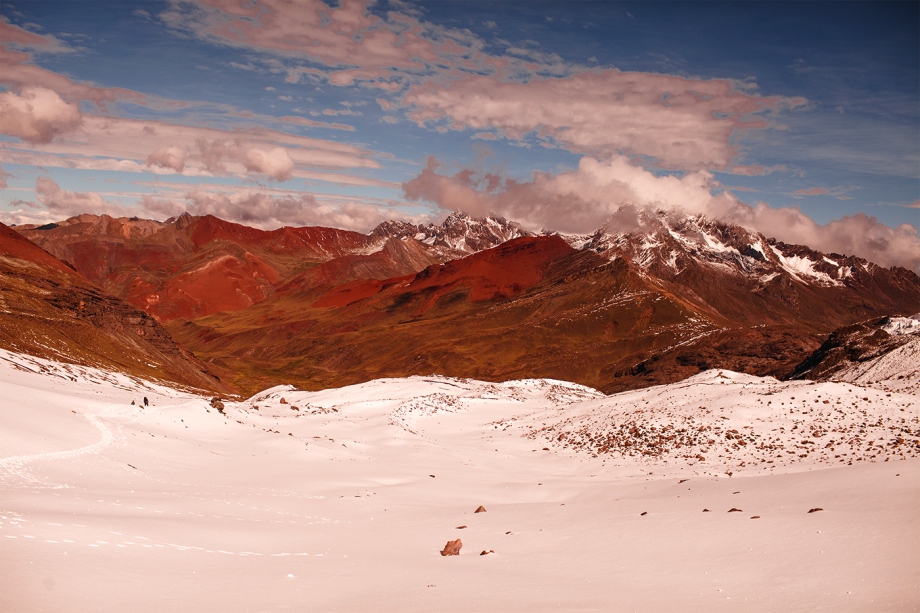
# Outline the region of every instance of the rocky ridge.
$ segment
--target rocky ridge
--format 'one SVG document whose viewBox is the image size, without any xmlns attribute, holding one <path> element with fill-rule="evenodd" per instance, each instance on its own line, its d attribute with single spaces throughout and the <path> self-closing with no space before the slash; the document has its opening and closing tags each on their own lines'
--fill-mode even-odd
<svg viewBox="0 0 920 613">
<path fill-rule="evenodd" d="M 892 391 L 911 393 L 920 393 L 920 314 L 909 317 L 881 317 L 836 329 L 819 348 L 796 368 L 792 376 L 797 379 L 808 379 L 816 381 L 840 381 Z"/>
<path fill-rule="evenodd" d="M 411 238 L 430 247 L 437 253 L 449 259 L 455 259 L 497 246 L 509 240 L 521 237 L 535 235 L 518 224 L 499 217 L 474 218 L 464 212 L 454 211 L 439 225 L 417 225 L 400 221 L 387 221 L 380 224 L 371 231 L 370 235 L 391 238 Z"/>
</svg>

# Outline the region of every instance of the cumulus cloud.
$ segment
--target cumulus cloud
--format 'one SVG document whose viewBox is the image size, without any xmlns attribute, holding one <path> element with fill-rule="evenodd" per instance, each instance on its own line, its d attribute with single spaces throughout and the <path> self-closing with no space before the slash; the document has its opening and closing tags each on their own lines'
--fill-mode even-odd
<svg viewBox="0 0 920 613">
<path fill-rule="evenodd" d="M 585 156 L 574 170 L 557 174 L 535 172 L 531 181 L 519 182 L 491 174 L 477 175 L 468 169 L 449 176 L 436 173 L 439 163 L 432 157 L 423 172 L 403 185 L 406 198 L 431 202 L 446 210 L 462 210 L 476 216 L 494 214 L 517 220 L 527 227 L 573 233 L 587 233 L 611 223 L 611 216 L 620 215 L 613 223 L 622 223 L 624 209 L 663 210 L 679 214 L 700 215 L 736 224 L 788 243 L 803 244 L 821 251 L 860 256 L 883 266 L 901 266 L 920 271 L 920 240 L 917 229 L 909 225 L 891 228 L 864 214 L 846 217 L 821 226 L 796 208 L 774 208 L 764 204 L 749 206 L 721 187 L 710 172 L 703 170 L 676 175 L 657 175 L 635 165 L 625 156 L 619 155 L 604 161 Z"/>
<path fill-rule="evenodd" d="M 247 150 L 245 156 L 245 163 L 247 170 L 265 174 L 274 179 L 280 181 L 286 181 L 291 179 L 294 168 L 294 164 L 288 152 L 283 148 L 278 147 L 267 151 L 253 147 Z"/>
<path fill-rule="evenodd" d="M 287 150 L 278 146 L 266 151 L 256 147 L 249 147 L 240 140 L 229 140 L 219 139 L 209 140 L 203 138 L 195 141 L 197 152 L 193 157 L 202 162 L 204 166 L 209 172 L 217 174 L 225 174 L 227 170 L 224 163 L 232 161 L 242 163 L 247 171 L 261 173 L 279 181 L 285 181 L 292 178 L 295 165 Z"/>
<path fill-rule="evenodd" d="M 510 82 L 487 76 L 470 76 L 446 85 L 435 83 L 412 87 L 402 101 L 414 107 L 409 116 L 420 125 L 446 120 L 451 129 L 497 130 L 510 139 L 521 139 L 532 132 L 537 138 L 549 138 L 572 151 L 602 157 L 620 154 L 651 157 L 664 168 L 688 170 L 727 169 L 737 153 L 730 139 L 738 129 L 766 128 L 766 122 L 751 120 L 750 115 L 782 104 L 793 105 L 798 102 L 756 96 L 737 91 L 730 81 L 690 79 L 656 74 L 607 70 L 577 73 L 565 78 L 535 78 L 526 83 Z"/>
<path fill-rule="evenodd" d="M 22 90 L 21 94 L 11 91 L 0 93 L 0 133 L 17 137 L 29 143 L 48 143 L 58 134 L 75 130 L 81 123 L 82 115 L 76 102 L 67 102 L 53 90 L 39 87 L 27 87 Z"/>
<path fill-rule="evenodd" d="M 448 210 L 458 209 L 477 216 L 493 213 L 518 221 L 530 227 L 578 233 L 589 232 L 601 226 L 609 216 L 623 205 L 632 205 L 642 208 L 684 211 L 695 214 L 711 214 L 716 209 L 723 212 L 737 203 L 727 192 L 714 197 L 710 191 L 718 185 L 709 171 L 687 173 L 680 177 L 672 175 L 659 176 L 632 164 L 626 156 L 618 155 L 606 161 L 584 156 L 575 170 L 558 174 L 535 172 L 531 182 L 519 182 L 489 174 L 477 178 L 472 171 L 465 170 L 450 177 L 437 174 L 438 162 L 430 157 L 427 166 L 417 177 L 404 184 L 404 192 L 411 200 L 426 200 Z"/>
<path fill-rule="evenodd" d="M 157 165 L 166 168 L 170 168 L 180 173 L 184 170 L 187 152 L 184 148 L 173 146 L 161 148 L 151 153 L 147 158 L 146 165 Z"/>
</svg>

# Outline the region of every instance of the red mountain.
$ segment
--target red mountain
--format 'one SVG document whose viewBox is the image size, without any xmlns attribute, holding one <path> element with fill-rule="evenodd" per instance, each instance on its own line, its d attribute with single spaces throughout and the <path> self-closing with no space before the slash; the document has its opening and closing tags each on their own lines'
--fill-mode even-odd
<svg viewBox="0 0 920 613">
<path fill-rule="evenodd" d="M 165 222 L 84 214 L 59 223 L 17 228 L 23 235 L 70 265 L 87 278 L 164 322 L 178 318 L 196 318 L 219 312 L 241 310 L 274 295 L 280 286 L 312 287 L 333 285 L 359 278 L 382 279 L 417 272 L 428 265 L 496 245 L 521 232 L 506 222 L 489 220 L 488 225 L 458 214 L 450 217 L 440 226 L 416 226 L 387 222 L 368 235 L 338 229 L 307 227 L 265 231 L 229 222 L 211 216 L 197 217 L 186 215 Z M 457 235 L 464 230 L 472 232 L 470 243 Z"/>
<path fill-rule="evenodd" d="M 165 329 L 146 313 L 103 291 L 66 265 L 7 226 L 0 224 L 0 348 L 66 362 L 114 370 L 141 377 L 211 391 L 227 391 L 227 387 L 217 379 L 189 352 L 175 344 Z"/>
</svg>

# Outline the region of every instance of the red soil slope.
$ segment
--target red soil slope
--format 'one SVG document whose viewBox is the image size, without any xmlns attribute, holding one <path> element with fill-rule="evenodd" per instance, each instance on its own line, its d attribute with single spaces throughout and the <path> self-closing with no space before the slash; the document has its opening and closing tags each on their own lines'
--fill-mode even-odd
<svg viewBox="0 0 920 613">
<path fill-rule="evenodd" d="M 334 259 L 356 257 L 384 243 L 386 239 L 331 228 L 287 228 L 265 231 L 221 220 L 212 216 L 197 217 L 183 216 L 167 223 L 103 216 L 83 215 L 58 224 L 22 229 L 29 239 L 70 264 L 84 276 L 163 321 L 179 318 L 196 318 L 219 312 L 243 309 L 274 295 L 278 286 L 306 270 Z M 432 262 L 424 259 L 412 272 Z M 393 276 L 394 271 L 388 269 L 382 276 Z M 385 253 L 377 258 L 386 265 Z M 398 269 L 400 274 L 407 272 L 404 267 Z M 346 260 L 339 268 L 348 268 Z"/>
<path fill-rule="evenodd" d="M 147 314 L 100 289 L 64 264 L 5 225 L 0 224 L 0 347 L 13 351 L 68 362 L 114 370 L 141 377 L 211 391 L 229 391 L 208 369 L 186 350 L 177 345 L 163 327 Z"/>
</svg>

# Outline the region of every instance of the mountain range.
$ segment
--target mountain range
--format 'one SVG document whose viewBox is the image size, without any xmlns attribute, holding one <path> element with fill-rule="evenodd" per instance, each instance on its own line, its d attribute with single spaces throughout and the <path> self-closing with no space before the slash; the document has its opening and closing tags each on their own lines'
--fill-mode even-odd
<svg viewBox="0 0 920 613">
<path fill-rule="evenodd" d="M 311 389 L 340 386 L 381 377 L 437 374 L 491 380 L 549 377 L 571 381 L 611 392 L 680 380 L 711 367 L 788 378 L 837 328 L 874 318 L 920 312 L 920 279 L 912 270 L 880 267 L 863 259 L 785 244 L 736 226 L 704 218 L 623 209 L 606 226 L 582 236 L 530 232 L 508 220 L 453 213 L 441 224 L 417 225 L 396 221 L 384 222 L 367 234 L 328 228 L 287 228 L 265 231 L 207 216 L 184 215 L 165 221 L 85 215 L 42 226 L 19 226 L 14 229 L 95 286 L 149 315 L 227 384 L 244 393 L 285 382 Z"/>
</svg>

